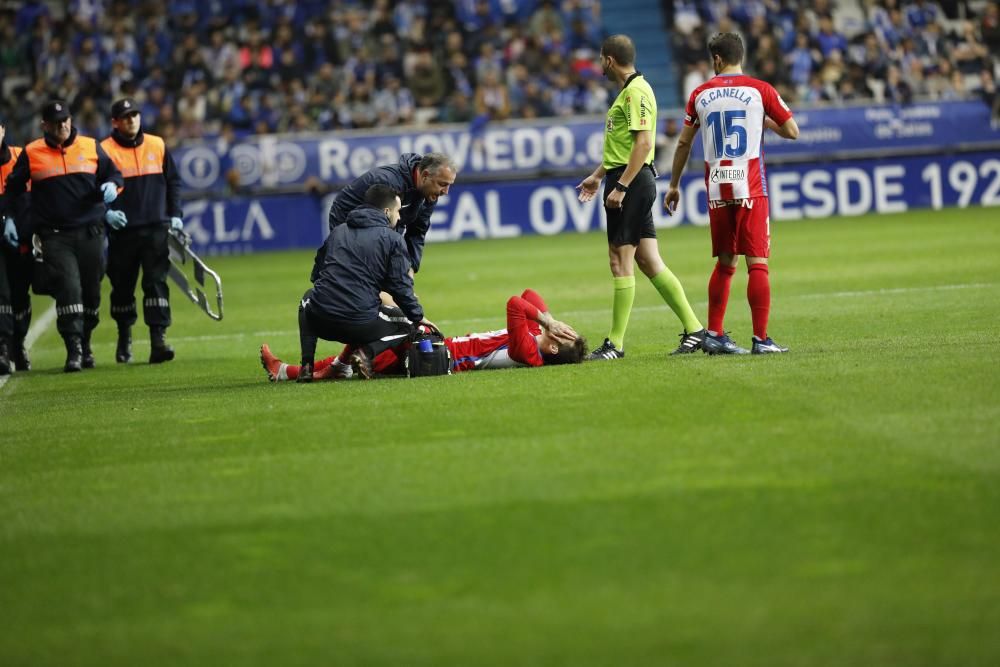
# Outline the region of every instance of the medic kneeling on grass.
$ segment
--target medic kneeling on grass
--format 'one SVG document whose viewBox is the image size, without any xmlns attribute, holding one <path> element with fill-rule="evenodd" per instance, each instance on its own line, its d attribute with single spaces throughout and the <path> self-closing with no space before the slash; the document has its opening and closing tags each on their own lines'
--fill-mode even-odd
<svg viewBox="0 0 1000 667">
<path fill-rule="evenodd" d="M 587 355 L 586 341 L 569 326 L 553 318 L 541 296 L 530 288 L 518 296 L 512 296 L 507 303 L 507 329 L 443 338 L 451 357 L 451 372 L 571 363 L 580 363 Z M 340 355 L 317 361 L 313 369 L 313 379 L 349 379 L 354 375 L 350 363 L 351 348 L 347 347 Z M 411 343 L 407 342 L 382 352 L 372 360 L 372 370 L 376 376 L 405 375 L 403 361 Z M 297 380 L 300 366 L 286 364 L 272 354 L 268 345 L 264 343 L 260 350 L 261 362 L 271 382 Z"/>
</svg>

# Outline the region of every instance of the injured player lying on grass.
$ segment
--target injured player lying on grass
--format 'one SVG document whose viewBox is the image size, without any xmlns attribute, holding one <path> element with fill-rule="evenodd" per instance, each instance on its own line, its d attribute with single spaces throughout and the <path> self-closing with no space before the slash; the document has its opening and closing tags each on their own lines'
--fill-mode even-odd
<svg viewBox="0 0 1000 667">
<path fill-rule="evenodd" d="M 535 291 L 528 289 L 519 296 L 512 296 L 507 303 L 507 329 L 444 338 L 444 342 L 451 354 L 452 372 L 526 366 L 531 367 L 568 363 L 579 363 L 587 356 L 586 341 L 567 325 L 552 318 L 544 301 Z M 313 380 L 328 379 L 348 379 L 354 375 L 350 362 L 351 350 L 348 346 L 340 355 L 316 361 L 313 371 Z M 371 361 L 372 371 L 375 375 L 404 375 L 403 361 L 409 342 L 382 352 Z M 300 366 L 286 364 L 272 354 L 268 345 L 263 344 L 260 351 L 261 362 L 271 382 L 294 380 L 298 378 Z"/>
</svg>

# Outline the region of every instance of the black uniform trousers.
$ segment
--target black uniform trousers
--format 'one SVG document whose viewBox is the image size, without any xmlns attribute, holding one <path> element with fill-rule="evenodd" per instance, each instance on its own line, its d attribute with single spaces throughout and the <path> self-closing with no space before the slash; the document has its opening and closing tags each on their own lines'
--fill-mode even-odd
<svg viewBox="0 0 1000 667">
<path fill-rule="evenodd" d="M 171 323 L 171 314 L 167 281 L 170 266 L 169 257 L 167 225 L 153 224 L 109 232 L 108 265 L 108 275 L 111 285 L 111 315 L 120 329 L 130 327 L 137 321 L 135 290 L 140 269 L 142 270 L 143 314 L 145 324 L 150 327 L 169 327 Z"/>
<path fill-rule="evenodd" d="M 104 224 L 100 223 L 85 226 L 59 229 L 37 229 L 42 245 L 45 290 L 56 298 L 57 329 L 63 337 L 88 335 L 98 325 L 101 294 L 101 281 L 104 275 Z"/>
<path fill-rule="evenodd" d="M 12 247 L 0 241 L 0 316 L 0 339 L 9 339 L 16 343 L 23 341 L 29 328 L 31 317 L 30 289 L 34 262 L 30 252 L 21 254 L 20 249 Z"/>
<path fill-rule="evenodd" d="M 303 365 L 313 363 L 318 338 L 331 341 L 336 341 L 364 349 L 370 359 L 385 351 L 407 340 L 415 331 L 414 324 L 410 322 L 399 308 L 381 305 L 377 317 L 370 321 L 359 323 L 348 322 L 332 318 L 311 304 L 312 290 L 308 290 L 300 304 L 299 317 L 300 341 Z"/>
</svg>

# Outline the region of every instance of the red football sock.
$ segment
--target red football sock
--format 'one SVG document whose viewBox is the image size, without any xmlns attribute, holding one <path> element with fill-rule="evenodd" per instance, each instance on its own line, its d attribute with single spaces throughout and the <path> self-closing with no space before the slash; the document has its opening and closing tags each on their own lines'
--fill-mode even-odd
<svg viewBox="0 0 1000 667">
<path fill-rule="evenodd" d="M 301 367 L 300 365 L 292 365 L 290 364 L 286 366 L 286 374 L 289 380 L 295 381 L 298 378 Z M 331 365 L 336 358 L 337 357 L 328 357 L 328 358 L 316 361 L 313 368 L 314 373 L 323 369 Z"/>
<path fill-rule="evenodd" d="M 318 361 L 314 362 L 314 373 L 322 370 L 330 366 L 334 361 L 338 357 L 332 356 Z"/>
<path fill-rule="evenodd" d="M 343 349 L 338 358 L 341 363 L 346 364 L 350 364 L 350 357 L 354 350 L 354 348 L 350 345 L 345 345 L 344 349 Z"/>
<path fill-rule="evenodd" d="M 759 339 L 764 341 L 767 337 L 767 328 L 770 306 L 770 289 L 768 265 L 763 263 L 751 264 L 748 271 L 748 278 L 747 297 L 751 310 L 753 329 L 753 334 Z"/>
<path fill-rule="evenodd" d="M 736 271 L 736 267 L 724 265 L 717 262 L 708 286 L 708 330 L 719 334 L 723 333 L 723 322 L 728 303 L 732 278 Z"/>
</svg>

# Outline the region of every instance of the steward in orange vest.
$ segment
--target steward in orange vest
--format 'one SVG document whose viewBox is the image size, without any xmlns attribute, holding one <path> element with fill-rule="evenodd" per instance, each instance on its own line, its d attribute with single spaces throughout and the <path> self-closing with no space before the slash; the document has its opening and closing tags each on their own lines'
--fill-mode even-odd
<svg viewBox="0 0 1000 667">
<path fill-rule="evenodd" d="M 103 244 L 105 222 L 116 224 L 106 218 L 108 204 L 116 199 L 123 184 L 121 173 L 95 139 L 79 135 L 73 126 L 69 108 L 63 100 L 52 100 L 41 109 L 43 137 L 28 144 L 18 158 L 7 180 L 5 195 L 0 205 L 0 215 L 15 210 L 19 198 L 24 195 L 30 181 L 32 191 L 31 220 L 34 232 L 41 241 L 46 291 L 56 298 L 57 328 L 66 343 L 67 359 L 63 370 L 70 372 L 93 367 L 95 363 L 90 344 L 91 333 L 99 322 L 100 284 L 104 274 Z"/>
<path fill-rule="evenodd" d="M 135 290 L 140 268 L 142 269 L 143 311 L 144 322 L 149 327 L 151 346 L 149 363 L 159 363 L 174 359 L 174 349 L 165 342 L 165 330 L 172 324 L 167 279 L 170 266 L 167 241 L 168 229 L 183 230 L 180 200 L 180 179 L 174 162 L 162 138 L 142 131 L 140 110 L 131 98 L 117 100 L 111 107 L 113 133 L 100 143 L 125 177 L 125 190 L 111 207 L 108 216 L 121 216 L 128 222 L 122 229 L 113 229 L 109 234 L 108 274 L 111 284 L 111 315 L 118 325 L 117 363 L 128 363 L 131 359 L 131 328 L 137 320 Z"/>
<path fill-rule="evenodd" d="M 22 196 L 17 203 L 17 210 L 9 210 L 9 216 L 0 221 L 3 237 L 0 243 L 0 375 L 30 370 L 30 360 L 23 344 L 31 321 L 30 287 L 34 262 L 31 253 L 31 234 L 29 214 L 29 196 Z M 23 149 L 7 143 L 5 126 L 0 119 L 0 198 L 4 196 L 6 180 Z"/>
</svg>

